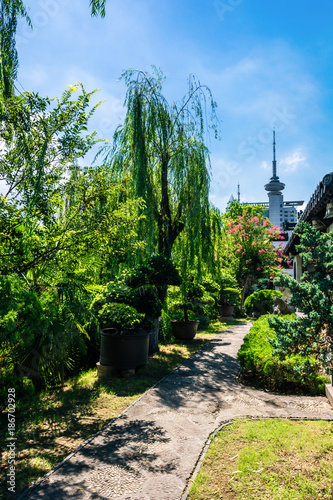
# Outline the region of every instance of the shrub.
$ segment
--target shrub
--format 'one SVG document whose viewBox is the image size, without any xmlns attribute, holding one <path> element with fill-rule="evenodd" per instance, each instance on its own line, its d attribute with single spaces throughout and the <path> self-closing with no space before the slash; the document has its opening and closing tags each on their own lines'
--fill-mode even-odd
<svg viewBox="0 0 333 500">
<path fill-rule="evenodd" d="M 273 329 L 269 327 L 268 320 L 269 316 L 263 316 L 255 322 L 250 331 L 244 338 L 244 342 L 238 353 L 238 359 L 243 369 L 243 377 L 247 377 L 251 375 L 255 378 L 259 385 L 274 391 L 278 390 L 300 392 L 315 395 L 324 393 L 325 384 L 329 380 L 322 372 L 321 368 L 314 356 L 287 355 L 283 361 L 273 354 L 273 348 L 270 342 L 275 338 L 275 333 Z M 292 315 L 287 319 L 293 319 Z M 307 366 L 312 369 L 306 369 Z"/>
<path fill-rule="evenodd" d="M 174 336 L 172 332 L 171 321 L 171 319 L 169 313 L 163 310 L 162 311 L 161 318 L 159 326 L 159 342 L 163 344 L 165 344 L 175 341 Z"/>
<path fill-rule="evenodd" d="M 79 325 L 86 311 L 76 300 L 60 300 L 57 291 L 51 288 L 39 291 L 39 292 L 25 288 L 25 283 L 15 275 L 0 277 L 0 368 L 2 373 L 8 372 L 31 379 L 36 387 L 63 383 L 65 375 L 72 371 L 75 364 L 75 356 L 80 352 L 86 352 L 85 338 L 87 332 Z"/>
<path fill-rule="evenodd" d="M 223 272 L 221 276 L 221 286 L 228 288 L 236 288 L 238 285 L 236 278 L 231 274 L 227 272 Z"/>
<path fill-rule="evenodd" d="M 291 353 L 297 353 L 303 356 L 310 354 L 315 357 L 320 365 L 324 367 L 327 373 L 333 374 L 332 354 L 333 350 L 333 282 L 332 278 L 333 260 L 333 249 L 332 240 L 333 232 L 327 233 L 321 233 L 308 223 L 300 222 L 295 231 L 299 238 L 299 244 L 295 247 L 302 260 L 302 265 L 305 270 L 299 283 L 290 276 L 283 274 L 276 279 L 277 285 L 289 288 L 292 296 L 290 303 L 305 314 L 289 322 L 283 317 L 276 316 L 271 318 L 270 325 L 276 331 L 276 337 L 273 342 L 274 352 L 281 360 Z M 304 367 L 309 371 L 312 367 L 308 365 Z"/>
<path fill-rule="evenodd" d="M 263 289 L 265 290 L 260 290 L 253 293 L 247 297 L 244 303 L 243 307 L 248 315 L 254 312 L 265 314 L 273 312 L 273 300 L 275 296 L 282 297 L 282 293 L 277 290 L 273 290 Z"/>
<path fill-rule="evenodd" d="M 98 313 L 98 319 L 99 319 L 101 328 L 113 327 L 118 329 L 119 331 L 132 328 L 139 327 L 143 321 L 145 316 L 144 314 L 140 314 L 136 309 L 126 304 L 116 303 L 105 303 L 101 309 Z"/>
<path fill-rule="evenodd" d="M 223 304 L 228 304 L 236 306 L 240 305 L 241 294 L 241 290 L 238 288 L 226 287 L 228 288 L 223 288 L 223 291 L 221 288 L 220 303 Z"/>
</svg>

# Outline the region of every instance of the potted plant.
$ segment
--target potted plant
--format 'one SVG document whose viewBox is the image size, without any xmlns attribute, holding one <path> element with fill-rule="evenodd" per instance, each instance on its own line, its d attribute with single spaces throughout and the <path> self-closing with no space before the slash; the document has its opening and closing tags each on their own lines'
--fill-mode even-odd
<svg viewBox="0 0 333 500">
<path fill-rule="evenodd" d="M 197 314 L 202 314 L 204 310 L 204 305 L 203 298 L 205 290 L 203 286 L 195 281 L 193 278 L 183 278 L 183 279 L 178 291 L 174 293 L 174 297 L 171 297 L 171 310 L 178 311 L 182 311 L 182 318 L 178 320 L 171 320 L 172 332 L 176 339 L 181 340 L 191 340 L 195 337 L 199 323 L 199 320 L 189 320 L 189 313 L 190 311 Z"/>
<path fill-rule="evenodd" d="M 240 290 L 236 288 L 227 288 L 221 286 L 219 302 L 220 320 L 233 319 L 234 310 L 235 306 L 239 300 L 240 294 Z"/>
<path fill-rule="evenodd" d="M 96 303 L 98 308 L 96 315 L 99 322 L 101 338 L 100 347 L 100 364 L 117 368 L 121 370 L 134 370 L 139 366 L 146 364 L 148 360 L 149 336 L 149 329 L 151 326 L 145 319 L 145 315 L 139 312 L 133 307 L 127 304 L 114 302 L 106 302 L 101 306 L 102 299 L 98 299 Z"/>
<path fill-rule="evenodd" d="M 145 314 L 146 319 L 150 321 L 154 325 L 150 332 L 149 345 L 149 354 L 157 352 L 158 348 L 159 323 L 161 316 L 162 308 L 165 301 L 168 285 L 180 285 L 181 281 L 180 275 L 171 260 L 163 255 L 155 255 L 146 260 L 143 265 L 134 270 L 126 280 L 127 286 L 132 290 L 129 294 L 131 303 L 138 311 Z"/>
</svg>

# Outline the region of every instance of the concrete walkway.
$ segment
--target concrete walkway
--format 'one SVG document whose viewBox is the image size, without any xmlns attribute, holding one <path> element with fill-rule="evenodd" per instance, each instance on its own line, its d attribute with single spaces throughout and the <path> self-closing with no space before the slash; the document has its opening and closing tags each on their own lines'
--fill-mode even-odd
<svg viewBox="0 0 333 500">
<path fill-rule="evenodd" d="M 250 326 L 246 324 L 232 327 L 217 336 L 156 386 L 148 391 L 102 431 L 75 453 L 25 497 L 29 499 L 49 499 L 53 500 L 75 498 L 86 499 L 143 500 L 180 500 L 210 434 L 222 424 L 236 417 L 275 417 L 288 418 L 333 419 L 333 410 L 325 397 L 280 396 L 248 388 L 237 384 L 236 377 L 239 371 L 236 355 Z"/>
</svg>

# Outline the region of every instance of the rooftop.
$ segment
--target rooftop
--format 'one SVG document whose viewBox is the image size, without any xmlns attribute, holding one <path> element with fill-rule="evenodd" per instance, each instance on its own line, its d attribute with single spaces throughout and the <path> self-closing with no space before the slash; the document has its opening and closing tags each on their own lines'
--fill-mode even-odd
<svg viewBox="0 0 333 500">
<path fill-rule="evenodd" d="M 303 221 L 311 223 L 315 219 L 319 219 L 326 227 L 333 221 L 330 218 L 329 222 L 325 222 L 324 218 L 326 211 L 326 204 L 332 201 L 333 197 L 333 172 L 326 174 L 317 186 L 306 207 L 299 218 L 299 222 Z M 295 247 L 299 242 L 299 237 L 293 232 L 285 248 L 284 253 L 289 254 L 295 253 Z"/>
</svg>

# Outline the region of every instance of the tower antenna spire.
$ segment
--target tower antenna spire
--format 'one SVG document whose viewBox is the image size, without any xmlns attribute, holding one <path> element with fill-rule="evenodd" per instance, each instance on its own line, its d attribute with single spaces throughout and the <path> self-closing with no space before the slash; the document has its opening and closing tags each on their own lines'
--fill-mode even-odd
<svg viewBox="0 0 333 500">
<path fill-rule="evenodd" d="M 276 150 L 275 133 L 275 129 L 273 129 L 273 160 L 272 164 L 273 168 L 273 178 L 275 179 L 277 175 L 276 162 Z"/>
<path fill-rule="evenodd" d="M 237 191 L 238 199 L 238 203 L 240 203 L 240 185 L 238 182 L 238 193 Z"/>
</svg>

